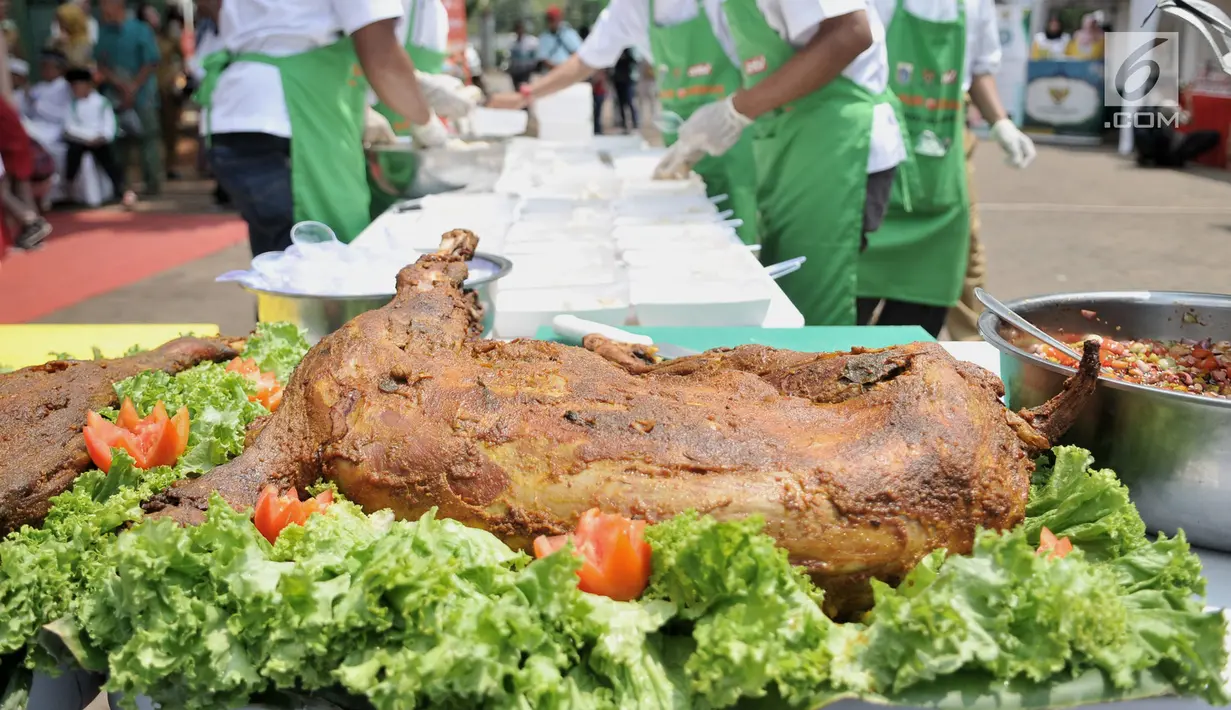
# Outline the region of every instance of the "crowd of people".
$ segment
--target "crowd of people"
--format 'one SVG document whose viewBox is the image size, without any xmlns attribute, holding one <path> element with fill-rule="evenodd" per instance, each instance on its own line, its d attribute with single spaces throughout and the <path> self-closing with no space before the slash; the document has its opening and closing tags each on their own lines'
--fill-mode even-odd
<svg viewBox="0 0 1231 710">
<path fill-rule="evenodd" d="M 177 167 L 181 112 L 192 87 L 185 65 L 184 17 L 178 7 L 170 4 L 162 14 L 147 2 L 130 12 L 123 0 L 99 0 L 99 19 L 95 19 L 90 0 L 70 0 L 57 7 L 45 47 L 32 59 L 23 58 L 23 43 L 15 31 L 5 31 L 5 101 L 0 101 L 0 119 L 6 175 L 1 195 L 16 248 L 35 248 L 52 230 L 39 212 L 60 201 L 97 205 L 111 199 L 131 208 L 138 202 L 138 186 L 129 184 L 127 166 L 140 165 L 140 194 L 158 195 L 164 180 L 181 177 Z M 7 0 L 0 0 L 0 18 L 7 13 Z"/>
<path fill-rule="evenodd" d="M 308 219 L 326 222 L 343 241 L 350 241 L 398 196 L 386 188 L 413 180 L 414 162 L 371 160 L 365 147 L 406 139 L 429 151 L 448 144 L 447 122 L 463 119 L 485 99 L 489 107 L 522 109 L 581 80 L 595 83 L 596 117 L 614 92 L 618 125 L 637 127 L 636 80 L 651 78 L 659 94 L 667 152 L 655 174 L 662 178 L 698 172 L 711 195 L 726 195 L 746 242 L 758 242 L 767 263 L 806 255 L 805 267 L 779 282 L 810 325 L 855 324 L 920 325 L 936 336 L 947 321 L 955 338 L 973 333 L 973 288 L 982 279 L 982 259 L 968 178 L 974 142 L 967 126 L 967 101 L 975 104 L 1010 163 L 1025 168 L 1034 157 L 1034 145 L 1007 117 L 992 80 L 1001 55 L 993 0 L 612 0 L 592 28 L 572 29 L 555 6 L 546 12 L 544 33 L 531 39 L 522 27 L 509 54 L 515 92 L 489 95 L 447 74 L 448 18 L 440 0 L 223 0 L 214 25 L 211 51 L 188 75 L 200 83 L 192 99 L 201 106 L 209 167 L 247 224 L 253 254 L 285 249 L 294 223 Z M 157 191 L 162 175 L 159 137 L 174 115 L 161 109 L 177 70 L 162 63 L 173 50 L 175 16 L 157 17 L 143 9 L 128 18 L 122 0 L 102 0 L 97 41 L 71 16 L 39 64 L 43 84 L 62 81 L 72 120 L 59 113 L 65 174 L 92 156 L 113 182 L 123 183 L 123 166 L 97 157 L 120 135 L 138 152 L 146 192 Z M 93 59 L 92 67 L 73 66 L 68 53 Z M 9 191 L 16 202 L 30 198 L 23 190 Z"/>
</svg>

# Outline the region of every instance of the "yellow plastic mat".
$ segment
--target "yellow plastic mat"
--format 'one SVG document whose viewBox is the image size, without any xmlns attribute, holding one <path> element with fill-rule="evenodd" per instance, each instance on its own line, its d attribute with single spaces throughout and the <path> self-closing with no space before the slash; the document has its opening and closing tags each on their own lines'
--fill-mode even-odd
<svg viewBox="0 0 1231 710">
<path fill-rule="evenodd" d="M 107 358 L 123 356 L 130 348 L 152 349 L 182 335 L 217 336 L 220 330 L 216 324 L 20 324 L 16 325 L 0 325 L 0 369 L 15 369 L 43 363 L 57 357 L 70 357 L 76 359 L 94 359 L 96 352 Z"/>
</svg>

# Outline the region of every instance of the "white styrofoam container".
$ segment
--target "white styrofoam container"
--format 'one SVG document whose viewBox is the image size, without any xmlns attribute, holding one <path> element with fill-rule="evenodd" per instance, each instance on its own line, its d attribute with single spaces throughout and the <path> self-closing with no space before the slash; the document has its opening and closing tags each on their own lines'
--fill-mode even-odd
<svg viewBox="0 0 1231 710">
<path fill-rule="evenodd" d="M 605 293 L 595 289 L 591 294 L 579 294 L 573 289 L 538 289 L 519 291 L 499 291 L 494 298 L 495 312 L 493 329 L 496 337 L 508 338 L 517 337 L 533 337 L 540 327 L 550 325 L 553 318 L 562 314 L 572 314 L 584 319 L 615 326 L 626 324 L 630 311 L 626 291 L 619 287 L 613 287 Z"/>
<path fill-rule="evenodd" d="M 578 289 L 600 285 L 613 285 L 627 282 L 623 272 L 614 266 L 605 267 L 595 266 L 562 267 L 546 256 L 536 263 L 531 263 L 533 259 L 524 257 L 518 259 L 513 269 L 499 281 L 499 291 L 505 291 L 523 289 L 572 288 Z"/>
<path fill-rule="evenodd" d="M 770 288 L 765 282 L 768 277 L 734 281 L 664 281 L 659 279 L 647 280 L 630 283 L 629 292 L 636 319 L 640 325 L 650 327 L 753 327 L 762 325 L 770 306 Z"/>
<path fill-rule="evenodd" d="M 706 187 L 703 181 L 695 177 L 690 179 L 680 180 L 656 180 L 644 178 L 623 178 L 621 182 L 620 196 L 624 199 L 637 199 L 661 196 L 702 197 L 706 196 Z"/>
<path fill-rule="evenodd" d="M 505 137 L 521 135 L 526 132 L 529 117 L 527 112 L 520 110 L 494 109 L 482 107 L 475 107 L 468 117 L 470 131 L 474 136 L 485 137 Z"/>
<path fill-rule="evenodd" d="M 538 125 L 538 132 L 541 137 L 556 141 L 575 143 L 585 143 L 591 141 L 594 137 L 594 131 L 591 119 L 588 118 L 584 120 L 539 120 Z"/>
<path fill-rule="evenodd" d="M 532 198 L 524 199 L 519 203 L 518 212 L 519 217 L 544 213 L 570 213 L 582 209 L 601 210 L 605 211 L 609 208 L 604 200 L 586 200 L 574 198 L 550 198 Z"/>
<path fill-rule="evenodd" d="M 616 217 L 613 222 L 615 227 L 630 226 L 647 226 L 670 225 L 699 224 L 718 224 L 722 222 L 720 212 L 708 213 L 661 214 L 653 216 L 632 216 L 628 215 Z"/>
<path fill-rule="evenodd" d="M 594 105 L 593 98 L 593 87 L 587 82 L 579 82 L 539 99 L 533 103 L 532 108 L 538 121 L 562 121 L 579 120 L 592 121 Z M 543 135 L 540 130 L 539 138 L 546 140 L 555 140 Z"/>
<path fill-rule="evenodd" d="M 511 225 L 506 234 L 506 238 L 509 245 L 527 242 L 552 242 L 571 243 L 582 242 L 586 243 L 599 242 L 614 246 L 614 239 L 610 228 L 602 225 L 596 225 L 584 227 L 573 226 L 557 221 L 543 221 L 533 220 L 517 222 Z"/>
<path fill-rule="evenodd" d="M 716 217 L 719 211 L 717 205 L 705 196 L 688 196 L 660 195 L 658 196 L 645 196 L 617 200 L 613 205 L 618 217 L 672 217 L 680 215 L 707 215 Z"/>
</svg>

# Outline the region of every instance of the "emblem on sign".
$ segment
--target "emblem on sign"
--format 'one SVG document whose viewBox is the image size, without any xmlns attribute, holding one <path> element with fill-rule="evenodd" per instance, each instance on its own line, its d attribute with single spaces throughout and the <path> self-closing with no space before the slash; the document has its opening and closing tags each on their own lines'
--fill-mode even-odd
<svg viewBox="0 0 1231 710">
<path fill-rule="evenodd" d="M 705 76 L 709 76 L 712 72 L 712 64 L 707 63 L 690 66 L 687 71 L 687 76 L 693 78 Z"/>
<path fill-rule="evenodd" d="M 943 73 L 941 78 L 942 84 L 946 85 L 955 83 L 957 76 L 957 72 L 954 70 L 948 70 Z"/>
<path fill-rule="evenodd" d="M 922 77 L 923 77 L 923 81 L 927 84 L 932 84 L 935 79 L 935 72 L 931 70 L 924 70 Z"/>
<path fill-rule="evenodd" d="M 760 55 L 749 59 L 744 62 L 744 70 L 746 75 L 754 75 L 762 72 L 767 69 L 767 62 L 764 55 Z"/>
<path fill-rule="evenodd" d="M 1066 86 L 1053 86 L 1048 89 L 1049 93 L 1054 104 L 1058 105 L 1064 102 L 1069 93 L 1069 88 Z"/>
</svg>

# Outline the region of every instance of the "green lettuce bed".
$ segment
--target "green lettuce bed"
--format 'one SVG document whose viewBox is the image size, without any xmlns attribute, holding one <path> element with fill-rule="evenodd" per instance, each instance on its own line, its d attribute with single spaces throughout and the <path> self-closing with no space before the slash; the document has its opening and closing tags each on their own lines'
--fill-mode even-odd
<svg viewBox="0 0 1231 710">
<path fill-rule="evenodd" d="M 210 364 L 172 378 L 145 374 L 116 386 L 143 410 L 159 398 L 188 405 L 194 422 L 190 449 L 177 468 L 139 471 L 120 458 L 109 477 L 92 471 L 60 498 L 42 530 L 20 530 L 0 545 L 0 681 L 16 703 L 32 669 L 51 672 L 72 663 L 108 675 L 108 689 L 182 708 L 238 707 L 282 694 L 311 695 L 348 707 L 633 708 L 816 707 L 841 698 L 940 707 L 1063 707 L 1096 701 L 1180 693 L 1224 705 L 1227 620 L 1203 609 L 1200 564 L 1182 536 L 1150 541 L 1125 489 L 1111 472 L 1093 469 L 1087 451 L 1061 447 L 1039 465 L 1025 523 L 1009 533 L 980 532 L 971 556 L 930 555 L 896 589 L 877 583 L 875 608 L 861 623 L 835 624 L 820 611 L 820 593 L 761 529 L 761 521 L 725 522 L 687 513 L 646 530 L 655 555 L 652 583 L 641 601 L 623 603 L 583 593 L 575 585 L 577 562 L 566 554 L 533 561 L 486 533 L 428 515 L 417 521 L 395 521 L 387 511 L 368 515 L 344 500 L 269 544 L 243 514 L 215 500 L 206 523 L 193 529 L 142 517 L 138 503 L 182 476 L 200 472 L 239 453 L 244 426 L 264 410 L 248 401 L 244 380 Z M 248 348 L 285 378 L 305 348 L 296 331 L 265 328 Z M 1035 554 L 1043 526 L 1075 542 L 1075 553 L 1055 561 Z"/>
</svg>

